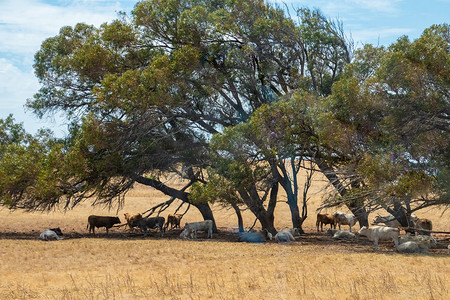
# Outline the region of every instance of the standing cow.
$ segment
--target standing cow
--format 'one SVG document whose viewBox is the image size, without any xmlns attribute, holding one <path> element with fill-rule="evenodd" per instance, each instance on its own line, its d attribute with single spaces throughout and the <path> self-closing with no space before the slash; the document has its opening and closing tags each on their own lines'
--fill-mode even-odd
<svg viewBox="0 0 450 300">
<path fill-rule="evenodd" d="M 392 239 L 394 242 L 396 249 L 398 245 L 399 232 L 398 228 L 389 227 L 385 226 L 375 226 L 368 228 L 364 226 L 357 232 L 361 235 L 367 236 L 369 240 L 374 242 L 375 250 L 375 251 L 378 250 L 378 241 L 381 240 L 388 240 Z"/>
<path fill-rule="evenodd" d="M 89 228 L 89 233 L 91 233 L 95 234 L 95 227 L 99 228 L 101 227 L 105 227 L 106 229 L 106 233 L 109 234 L 109 228 L 113 227 L 116 224 L 120 224 L 121 222 L 119 218 L 120 217 L 105 216 L 101 216 L 91 215 L 88 217 L 88 221 L 87 228 Z"/>
<path fill-rule="evenodd" d="M 165 230 L 167 230 L 170 224 L 171 226 L 170 230 L 171 229 L 178 228 L 176 227 L 180 228 L 181 218 L 182 220 L 183 215 L 181 214 L 169 214 L 167 218 L 167 222 L 165 225 Z"/>
<path fill-rule="evenodd" d="M 153 229 L 155 228 L 159 229 L 160 235 L 161 236 L 163 236 L 165 219 L 164 217 L 152 217 L 148 218 L 143 218 L 136 220 L 131 224 L 134 226 L 138 226 L 144 233 L 144 237 L 147 236 L 147 228 Z"/>
<path fill-rule="evenodd" d="M 334 225 L 334 229 L 336 229 L 336 225 L 334 222 L 334 215 L 330 214 L 324 214 L 318 213 L 317 216 L 316 222 L 317 232 L 319 232 L 319 224 L 321 228 L 321 232 L 323 232 L 323 226 L 325 223 L 325 225 L 329 224 L 331 229 Z"/>
<path fill-rule="evenodd" d="M 135 215 L 132 215 L 128 213 L 125 213 L 124 215 L 127 222 L 127 224 L 130 230 L 134 229 L 133 224 L 136 220 L 142 219 L 142 215 L 139 213 Z"/>
<path fill-rule="evenodd" d="M 180 235 L 181 238 L 185 238 L 190 239 L 194 238 L 195 240 L 197 237 L 197 231 L 202 231 L 207 232 L 207 238 L 212 238 L 213 225 L 213 221 L 211 220 L 206 220 L 204 221 L 198 222 L 186 223 L 184 229 Z"/>
<path fill-rule="evenodd" d="M 336 228 L 337 223 L 339 226 L 339 230 L 341 230 L 341 225 L 347 225 L 349 226 L 349 230 L 351 233 L 352 226 L 356 225 L 357 219 L 353 214 L 348 214 L 341 212 L 336 212 L 334 215 L 334 228 Z"/>
</svg>

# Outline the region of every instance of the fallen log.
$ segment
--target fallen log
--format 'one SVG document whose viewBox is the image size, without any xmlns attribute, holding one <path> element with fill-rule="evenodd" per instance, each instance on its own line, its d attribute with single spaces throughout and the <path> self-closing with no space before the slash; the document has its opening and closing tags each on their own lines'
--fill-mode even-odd
<svg viewBox="0 0 450 300">
<path fill-rule="evenodd" d="M 409 227 L 400 227 L 401 230 L 406 230 L 404 231 L 409 230 L 420 231 L 430 233 L 446 234 L 450 234 L 450 232 L 446 231 L 442 231 L 428 230 L 419 228 Z"/>
</svg>

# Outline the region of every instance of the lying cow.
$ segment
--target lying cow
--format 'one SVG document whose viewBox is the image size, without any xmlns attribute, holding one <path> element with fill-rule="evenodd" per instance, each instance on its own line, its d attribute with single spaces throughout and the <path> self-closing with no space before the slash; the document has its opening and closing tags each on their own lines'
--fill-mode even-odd
<svg viewBox="0 0 450 300">
<path fill-rule="evenodd" d="M 120 224 L 121 222 L 119 218 L 120 217 L 105 216 L 101 216 L 91 215 L 88 217 L 88 221 L 87 228 L 89 228 L 89 233 L 91 233 L 95 234 L 95 227 L 99 228 L 101 227 L 105 227 L 106 229 L 106 233 L 109 234 L 109 228 L 111 228 L 116 224 Z"/>
<path fill-rule="evenodd" d="M 396 219 L 394 215 L 390 214 L 386 216 L 377 215 L 374 219 L 372 223 L 372 225 L 383 224 L 385 224 L 385 226 L 392 227 L 401 227 L 401 226 L 400 222 Z M 410 216 L 410 223 L 412 227 L 414 220 L 418 219 L 417 218 L 417 217 L 413 212 Z"/>
<path fill-rule="evenodd" d="M 384 224 L 389 227 L 396 227 L 394 228 L 401 227 L 401 226 L 400 222 L 391 214 L 390 214 L 386 216 L 377 215 L 374 219 L 372 223 L 372 225 L 375 225 L 383 223 Z"/>
<path fill-rule="evenodd" d="M 413 224 L 414 229 L 416 229 L 419 234 L 424 235 L 430 235 L 430 231 L 432 230 L 432 221 L 428 219 L 423 218 L 419 218 L 415 215 L 412 214 L 411 216 L 411 220 Z"/>
<path fill-rule="evenodd" d="M 330 214 L 324 214 L 318 213 L 317 216 L 316 222 L 317 232 L 319 232 L 319 224 L 321 228 L 321 232 L 323 232 L 323 225 L 326 224 L 324 225 L 330 224 L 330 230 L 334 225 L 334 229 L 336 228 L 336 224 L 334 222 L 334 215 Z"/>
<path fill-rule="evenodd" d="M 268 240 L 272 240 L 272 234 L 265 229 L 264 230 L 255 232 L 250 232 L 240 233 L 238 239 L 239 242 L 256 243 L 263 243 L 267 241 Z"/>
<path fill-rule="evenodd" d="M 375 250 L 375 251 L 378 250 L 378 242 L 381 240 L 388 240 L 392 239 L 394 242 L 396 248 L 398 245 L 399 230 L 400 229 L 391 227 L 383 226 L 375 226 L 368 228 L 364 226 L 359 230 L 358 234 L 360 235 L 367 236 L 369 240 L 374 242 Z"/>
<path fill-rule="evenodd" d="M 147 230 L 148 228 L 152 229 L 156 228 L 159 229 L 160 235 L 161 236 L 163 236 L 165 219 L 164 217 L 151 217 L 149 218 L 143 218 L 136 220 L 132 223 L 133 227 L 138 226 L 144 233 L 144 237 L 147 236 Z"/>
<path fill-rule="evenodd" d="M 171 229 L 178 228 L 176 227 L 180 228 L 181 218 L 182 220 L 183 215 L 181 214 L 169 214 L 167 218 L 167 222 L 165 225 L 165 229 L 167 230 L 170 224 L 171 226 L 170 230 Z"/>
<path fill-rule="evenodd" d="M 286 242 L 295 241 L 294 235 L 296 229 L 298 234 L 298 229 L 296 228 L 292 230 L 285 230 L 278 232 L 275 236 L 275 241 L 279 243 L 284 242 Z"/>
<path fill-rule="evenodd" d="M 353 214 L 348 214 L 341 212 L 336 212 L 334 215 L 334 228 L 336 228 L 336 224 L 340 225 L 339 226 L 339 230 L 341 230 L 341 225 L 347 225 L 349 226 L 349 230 L 351 233 L 352 226 L 356 225 L 357 219 Z"/>
<path fill-rule="evenodd" d="M 127 224 L 130 230 L 134 228 L 133 223 L 138 220 L 142 219 L 142 215 L 140 213 L 135 215 L 130 215 L 129 213 L 125 213 L 124 215 L 127 222 Z"/>
<path fill-rule="evenodd" d="M 335 239 L 355 239 L 356 235 L 350 232 L 346 231 L 337 230 L 333 233 L 332 238 Z M 331 230 L 330 228 L 329 230 Z"/>
<path fill-rule="evenodd" d="M 397 247 L 397 251 L 403 253 L 414 253 L 429 254 L 429 250 L 430 244 L 429 240 L 423 240 L 421 241 L 408 241 L 401 244 Z"/>
<path fill-rule="evenodd" d="M 408 233 L 407 235 L 403 237 L 399 237 L 399 245 L 411 241 L 420 243 L 424 241 L 428 244 L 430 248 L 433 248 L 437 246 L 437 241 L 432 237 L 428 235 L 411 235 Z"/>
<path fill-rule="evenodd" d="M 57 228 L 47 229 L 40 234 L 40 238 L 42 241 L 46 241 L 59 240 L 64 239 L 59 237 L 60 235 L 64 235 L 63 234 L 59 227 Z"/>
<path fill-rule="evenodd" d="M 213 221 L 211 220 L 205 220 L 205 221 L 189 223 L 186 223 L 184 229 L 181 233 L 180 236 L 181 238 L 190 239 L 197 239 L 197 233 L 198 231 L 202 231 L 207 232 L 207 238 L 212 238 L 213 225 Z"/>
</svg>

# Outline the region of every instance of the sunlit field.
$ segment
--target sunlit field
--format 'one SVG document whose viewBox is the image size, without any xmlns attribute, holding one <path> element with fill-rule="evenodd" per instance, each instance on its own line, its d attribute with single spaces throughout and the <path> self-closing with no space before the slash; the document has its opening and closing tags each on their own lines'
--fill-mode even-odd
<svg viewBox="0 0 450 300">
<path fill-rule="evenodd" d="M 171 231 L 161 238 L 154 232 L 144 239 L 140 233 L 130 233 L 123 227 L 111 229 L 108 237 L 103 228 L 98 229 L 96 235 L 90 235 L 86 229 L 87 217 L 91 214 L 118 216 L 124 222 L 123 214 L 143 212 L 149 208 L 170 198 L 150 188 L 138 185 L 127 195 L 125 204 L 121 209 L 114 208 L 108 211 L 99 207 L 91 207 L 88 201 L 70 211 L 54 211 L 47 213 L 27 213 L 0 209 L 0 299 L 129 299 L 142 298 L 171 299 L 450 299 L 450 255 L 447 247 L 449 235 L 438 235 L 440 249 L 431 249 L 430 255 L 403 255 L 395 252 L 392 243 L 386 242 L 382 243 L 378 252 L 373 251 L 373 244 L 363 239 L 355 241 L 334 241 L 323 233 L 316 234 L 315 223 L 315 211 L 324 192 L 322 183 L 318 178 L 312 188 L 309 206 L 309 215 L 304 227 L 306 234 L 287 244 L 254 244 L 236 243 L 235 233 L 238 221 L 233 211 L 217 206 L 213 207 L 219 231 L 210 241 L 201 232 L 197 241 L 181 240 L 177 238 L 179 230 Z M 432 219 L 435 231 L 450 231 L 449 212 L 442 213 L 442 208 L 419 212 L 418 216 Z M 279 230 L 290 226 L 290 214 L 285 200 L 281 194 L 276 212 L 276 225 Z M 43 229 L 60 226 L 66 239 L 53 242 L 42 242 L 37 238 Z M 192 207 L 182 221 L 182 227 L 185 222 L 201 220 L 201 215 Z M 245 226 L 250 227 L 255 219 L 248 211 L 244 211 Z M 165 217 L 176 209 L 181 202 L 177 202 L 161 214 Z M 184 213 L 185 205 L 179 210 Z"/>
</svg>

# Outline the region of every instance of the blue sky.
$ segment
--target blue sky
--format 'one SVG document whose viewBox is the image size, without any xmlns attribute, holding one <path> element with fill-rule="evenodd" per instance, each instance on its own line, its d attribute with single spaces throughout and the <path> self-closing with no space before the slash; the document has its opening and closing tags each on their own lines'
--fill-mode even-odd
<svg viewBox="0 0 450 300">
<path fill-rule="evenodd" d="M 66 130 L 62 120 L 57 115 L 53 119 L 39 120 L 30 112 L 25 111 L 24 106 L 26 99 L 30 98 L 40 89 L 32 67 L 35 53 L 39 50 L 42 41 L 49 37 L 57 35 L 61 27 L 67 25 L 72 26 L 80 22 L 98 26 L 105 22 L 109 22 L 117 17 L 117 12 L 122 11 L 129 13 L 137 1 L 105 0 L 0 0 L 0 118 L 5 118 L 12 112 L 17 122 L 22 122 L 28 132 L 35 133 L 37 129 L 42 127 L 51 128 L 57 136 L 63 136 Z M 418 38 L 424 30 L 433 24 L 450 23 L 450 0 L 323 0 L 279 1 L 271 0 L 274 2 L 296 8 L 301 7 L 318 8 L 328 17 L 332 19 L 340 19 L 343 23 L 345 32 L 351 36 L 358 45 L 366 44 L 383 45 L 387 46 L 396 41 L 399 36 L 406 35 L 413 39 Z"/>
</svg>

